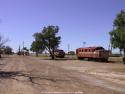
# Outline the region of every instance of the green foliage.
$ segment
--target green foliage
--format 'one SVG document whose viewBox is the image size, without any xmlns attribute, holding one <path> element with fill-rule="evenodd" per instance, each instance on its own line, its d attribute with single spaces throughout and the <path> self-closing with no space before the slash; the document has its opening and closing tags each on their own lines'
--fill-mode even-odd
<svg viewBox="0 0 125 94">
<path fill-rule="evenodd" d="M 4 49 L 5 54 L 9 55 L 12 54 L 12 48 L 10 46 L 6 46 Z"/>
<path fill-rule="evenodd" d="M 1 34 L 0 36 L 0 59 L 1 57 L 2 50 L 4 46 L 4 44 L 9 40 L 4 40 Z"/>
<path fill-rule="evenodd" d="M 44 27 L 42 31 L 40 33 L 36 33 L 34 34 L 35 42 L 33 45 L 37 45 L 35 48 L 35 50 L 40 50 L 41 49 L 40 45 L 41 46 L 46 49 L 43 50 L 48 50 L 48 51 L 50 54 L 53 60 L 55 56 L 54 55 L 54 50 L 57 49 L 60 43 L 60 41 L 61 37 L 59 36 L 57 36 L 57 35 L 59 31 L 59 27 L 57 26 L 47 26 L 49 27 Z"/>
<path fill-rule="evenodd" d="M 113 24 L 114 28 L 111 32 L 109 32 L 111 38 L 109 39 L 111 39 L 111 43 L 113 48 L 118 48 L 121 50 L 119 51 L 124 51 L 124 55 L 125 53 L 125 12 L 123 10 L 117 15 L 116 19 L 115 19 Z"/>
<path fill-rule="evenodd" d="M 40 41 L 36 41 L 38 40 L 32 42 L 32 43 L 30 51 L 31 49 L 31 51 L 36 52 L 36 56 L 38 56 L 38 53 L 42 53 L 44 50 L 45 49 L 42 42 Z"/>
<path fill-rule="evenodd" d="M 4 40 L 2 36 L 0 34 L 0 50 L 8 40 Z"/>
<path fill-rule="evenodd" d="M 117 29 L 121 29 L 125 28 L 125 14 L 124 10 L 120 10 L 122 11 L 118 14 L 117 15 L 116 20 L 115 18 L 113 25 L 114 23 L 114 25 Z"/>
<path fill-rule="evenodd" d="M 59 31 L 59 27 L 57 26 L 47 26 L 49 27 L 44 27 L 41 34 L 43 35 L 43 38 L 44 44 L 46 48 L 50 54 L 53 60 L 55 56 L 54 55 L 54 50 L 57 49 L 60 43 L 60 41 L 61 37 L 59 36 L 57 36 L 57 34 Z"/>
</svg>

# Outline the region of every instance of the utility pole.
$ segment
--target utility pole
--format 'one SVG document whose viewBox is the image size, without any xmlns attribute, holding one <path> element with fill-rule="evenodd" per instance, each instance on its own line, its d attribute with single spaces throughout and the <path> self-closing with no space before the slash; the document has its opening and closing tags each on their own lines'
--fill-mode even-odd
<svg viewBox="0 0 125 94">
<path fill-rule="evenodd" d="M 19 49 L 18 49 L 20 53 L 21 49 L 20 44 L 19 46 Z"/>
<path fill-rule="evenodd" d="M 24 47 L 24 40 L 23 42 L 23 49 Z"/>
<path fill-rule="evenodd" d="M 18 55 L 21 55 L 21 49 L 20 44 L 18 50 Z"/>
<path fill-rule="evenodd" d="M 68 53 L 69 55 L 70 48 L 70 44 L 68 44 Z"/>
</svg>

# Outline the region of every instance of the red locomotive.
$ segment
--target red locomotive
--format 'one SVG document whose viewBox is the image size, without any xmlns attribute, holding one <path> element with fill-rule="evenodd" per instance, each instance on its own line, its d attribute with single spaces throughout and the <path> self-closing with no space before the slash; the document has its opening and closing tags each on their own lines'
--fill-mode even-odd
<svg viewBox="0 0 125 94">
<path fill-rule="evenodd" d="M 92 59 L 96 60 L 100 60 L 107 61 L 110 54 L 110 51 L 106 50 L 102 47 L 88 47 L 84 48 L 80 48 L 76 49 L 76 54 L 79 60 L 80 59 L 88 58 L 88 60 Z"/>
</svg>

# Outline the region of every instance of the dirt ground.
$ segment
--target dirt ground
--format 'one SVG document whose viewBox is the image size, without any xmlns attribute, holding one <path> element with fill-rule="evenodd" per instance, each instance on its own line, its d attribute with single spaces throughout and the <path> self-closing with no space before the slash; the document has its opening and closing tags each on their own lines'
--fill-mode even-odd
<svg viewBox="0 0 125 94">
<path fill-rule="evenodd" d="M 95 62 L 89 61 L 69 60 L 50 60 L 40 57 L 23 56 L 19 56 L 13 55 L 15 56 L 11 56 L 0 59 L 0 94 L 125 94 L 125 65 L 118 63 L 109 63 Z"/>
</svg>

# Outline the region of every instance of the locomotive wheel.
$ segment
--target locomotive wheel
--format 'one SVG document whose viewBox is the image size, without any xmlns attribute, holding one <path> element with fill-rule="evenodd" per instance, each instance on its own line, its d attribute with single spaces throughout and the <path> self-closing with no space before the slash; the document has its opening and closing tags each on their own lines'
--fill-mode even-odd
<svg viewBox="0 0 125 94">
<path fill-rule="evenodd" d="M 79 57 L 78 56 L 78 60 L 81 60 L 83 58 Z"/>
</svg>

